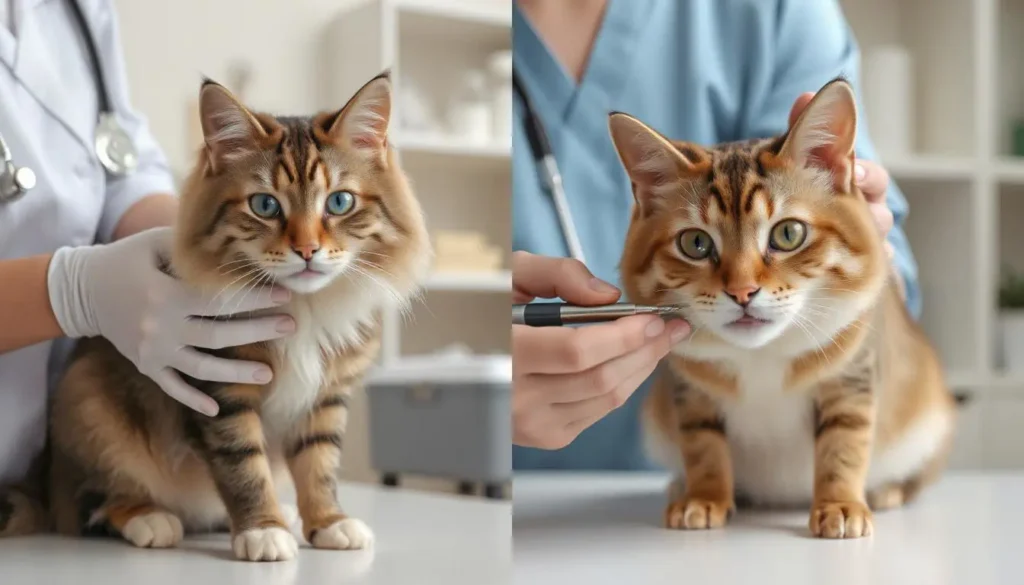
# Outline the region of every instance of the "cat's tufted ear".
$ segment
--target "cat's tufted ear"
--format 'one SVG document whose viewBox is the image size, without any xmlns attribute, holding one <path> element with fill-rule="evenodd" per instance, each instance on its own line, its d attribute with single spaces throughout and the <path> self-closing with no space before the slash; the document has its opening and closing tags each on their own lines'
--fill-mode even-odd
<svg viewBox="0 0 1024 585">
<path fill-rule="evenodd" d="M 800 167 L 822 169 L 833 174 L 836 189 L 842 193 L 853 192 L 853 177 L 857 118 L 856 97 L 850 84 L 842 78 L 837 78 L 824 86 L 810 101 L 791 128 L 779 152 L 781 157 Z"/>
<path fill-rule="evenodd" d="M 211 165 L 215 172 L 226 163 L 259 149 L 260 141 L 268 136 L 266 128 L 227 88 L 207 78 L 200 88 L 200 118 Z"/>
<path fill-rule="evenodd" d="M 362 86 L 343 108 L 335 114 L 327 117 L 322 121 L 323 127 L 330 139 L 352 149 L 383 155 L 387 145 L 387 135 L 391 112 L 392 98 L 390 72 L 386 70 Z"/>
<path fill-rule="evenodd" d="M 681 182 L 698 178 L 705 175 L 710 165 L 710 157 L 704 149 L 696 145 L 674 144 L 655 130 L 628 114 L 614 112 L 609 115 L 609 130 L 620 159 L 631 180 L 635 199 L 642 215 L 647 215 L 665 196 L 678 191 Z"/>
</svg>

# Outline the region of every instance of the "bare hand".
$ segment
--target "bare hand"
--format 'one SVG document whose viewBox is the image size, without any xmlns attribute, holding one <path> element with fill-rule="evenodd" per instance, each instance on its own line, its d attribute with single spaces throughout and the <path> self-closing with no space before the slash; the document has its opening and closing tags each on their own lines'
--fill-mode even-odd
<svg viewBox="0 0 1024 585">
<path fill-rule="evenodd" d="M 656 316 L 633 316 L 611 323 L 578 328 L 513 326 L 512 341 L 513 369 L 513 442 L 518 445 L 555 450 L 568 445 L 584 430 L 623 404 L 647 378 L 673 345 L 684 339 L 690 332 L 690 325 L 680 319 L 667 322 Z M 614 303 L 622 296 L 618 289 L 595 278 L 579 261 L 517 252 L 513 259 L 513 294 L 515 303 L 525 303 L 537 298 L 559 298 L 577 305 L 598 305 Z"/>
</svg>

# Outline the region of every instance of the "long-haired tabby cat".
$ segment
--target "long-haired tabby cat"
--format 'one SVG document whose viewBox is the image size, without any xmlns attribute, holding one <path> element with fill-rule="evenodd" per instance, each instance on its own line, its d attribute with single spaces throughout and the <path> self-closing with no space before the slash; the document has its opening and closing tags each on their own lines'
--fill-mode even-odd
<svg viewBox="0 0 1024 585">
<path fill-rule="evenodd" d="M 341 110 L 305 118 L 278 117 L 249 111 L 221 85 L 208 81 L 201 86 L 200 108 L 206 144 L 182 193 L 170 270 L 189 284 L 219 293 L 224 304 L 274 282 L 294 291 L 286 310 L 296 320 L 297 332 L 281 341 L 221 350 L 214 354 L 270 363 L 276 376 L 269 386 L 195 383 L 219 402 L 219 415 L 211 418 L 193 412 L 168 397 L 102 338 L 82 341 L 55 396 L 51 421 L 51 509 L 58 532 L 75 535 L 95 530 L 116 534 L 140 547 L 174 547 L 186 532 L 230 527 L 235 555 L 246 560 L 284 560 L 294 557 L 298 545 L 286 525 L 275 488 L 293 483 L 305 538 L 316 548 L 353 549 L 370 545 L 373 534 L 363 522 L 345 515 L 338 505 L 335 485 L 341 461 L 348 398 L 371 364 L 379 347 L 377 317 L 382 308 L 408 302 L 428 267 L 431 251 L 421 211 L 386 137 L 391 104 L 390 82 L 386 73 L 366 83 Z"/>
<path fill-rule="evenodd" d="M 682 530 L 722 527 L 740 499 L 767 506 L 810 505 L 810 532 L 823 538 L 854 538 L 872 534 L 872 510 L 904 504 L 941 471 L 954 428 L 956 405 L 945 385 L 937 355 L 905 309 L 881 239 L 853 176 L 857 112 L 853 89 L 844 79 L 835 79 L 820 90 L 785 136 L 708 148 L 669 140 L 634 118 L 618 112 L 610 115 L 610 131 L 633 184 L 636 203 L 620 268 L 629 298 L 644 304 L 677 304 L 693 327 L 692 337 L 674 348 L 645 405 L 644 419 L 657 457 L 684 476 L 664 515 L 666 526 Z"/>
</svg>

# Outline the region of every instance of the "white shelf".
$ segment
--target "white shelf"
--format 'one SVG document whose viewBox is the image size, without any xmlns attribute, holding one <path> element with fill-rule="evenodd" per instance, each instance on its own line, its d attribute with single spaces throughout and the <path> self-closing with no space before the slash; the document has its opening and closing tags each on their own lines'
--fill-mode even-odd
<svg viewBox="0 0 1024 585">
<path fill-rule="evenodd" d="M 406 91 L 415 91 L 431 126 L 443 126 L 454 92 L 470 69 L 486 71 L 489 59 L 497 53 L 511 50 L 511 0 L 366 0 L 349 3 L 329 27 L 326 52 L 330 74 L 327 84 L 332 102 L 343 102 L 366 80 L 387 67 L 392 72 L 395 100 L 391 123 L 391 140 L 399 154 L 403 168 L 427 218 L 428 230 L 468 230 L 483 233 L 508 256 L 511 237 L 510 188 L 511 146 L 507 144 L 479 144 L 457 136 L 413 131 L 413 124 L 403 122 Z M 501 293 L 511 292 L 511 273 L 505 271 L 492 274 L 464 273 L 434 273 L 423 284 L 423 293 L 408 313 L 385 312 L 381 365 L 386 366 L 412 353 L 430 353 L 450 344 L 464 345 L 475 352 L 508 351 L 507 300 Z"/>
<path fill-rule="evenodd" d="M 451 137 L 438 134 L 428 134 L 413 132 L 399 132 L 395 139 L 395 146 L 402 155 L 434 155 L 465 158 L 485 159 L 510 164 L 511 149 L 510 145 L 496 144 L 478 144 L 456 137 Z"/>
<path fill-rule="evenodd" d="M 512 276 L 510 271 L 501 271 L 493 273 L 454 272 L 437 272 L 430 276 L 425 285 L 427 290 L 434 291 L 498 292 L 510 292 L 512 287 Z"/>
<path fill-rule="evenodd" d="M 412 13 L 433 16 L 443 19 L 482 24 L 495 27 L 511 27 L 511 3 L 495 0 L 391 0 L 396 10 L 402 13 Z"/>
<path fill-rule="evenodd" d="M 906 157 L 892 157 L 883 159 L 883 164 L 892 177 L 897 180 L 970 180 L 978 172 L 979 166 L 976 161 L 968 157 L 933 155 L 913 155 Z"/>
</svg>

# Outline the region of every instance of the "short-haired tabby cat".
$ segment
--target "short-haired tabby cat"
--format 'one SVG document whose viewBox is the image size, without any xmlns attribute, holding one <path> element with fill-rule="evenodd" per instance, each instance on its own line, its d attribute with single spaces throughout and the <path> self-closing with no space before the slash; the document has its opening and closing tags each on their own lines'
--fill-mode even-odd
<svg viewBox="0 0 1024 585">
<path fill-rule="evenodd" d="M 422 213 L 386 137 L 392 97 L 387 73 L 365 84 L 341 110 L 306 118 L 278 117 L 249 111 L 223 87 L 208 80 L 201 87 L 200 108 L 206 144 L 182 192 L 170 270 L 188 283 L 216 292 L 225 304 L 272 282 L 294 291 L 286 310 L 295 318 L 298 331 L 281 341 L 222 350 L 214 353 L 270 363 L 276 376 L 269 385 L 223 385 L 192 381 L 216 399 L 221 409 L 215 418 L 195 413 L 168 397 L 102 338 L 82 341 L 55 396 L 51 421 L 51 509 L 58 532 L 75 535 L 96 530 L 117 534 L 139 547 L 171 547 L 188 531 L 230 527 L 235 556 L 248 560 L 287 560 L 298 551 L 278 502 L 277 487 L 293 482 L 305 537 L 315 548 L 354 549 L 370 545 L 373 534 L 364 523 L 341 512 L 336 494 L 348 400 L 380 348 L 376 319 L 384 307 L 407 304 L 428 268 L 431 252 Z"/>
<path fill-rule="evenodd" d="M 822 538 L 855 538 L 872 534 L 872 510 L 903 505 L 942 470 L 954 427 L 957 403 L 946 388 L 936 353 L 905 309 L 881 239 L 853 177 L 857 111 L 854 93 L 847 81 L 837 78 L 820 90 L 787 134 L 774 138 L 706 147 L 669 140 L 634 118 L 618 112 L 610 115 L 610 133 L 634 187 L 635 205 L 620 267 L 626 290 L 632 301 L 648 304 L 678 304 L 693 327 L 692 337 L 674 348 L 645 404 L 644 417 L 652 449 L 659 460 L 684 476 L 677 481 L 663 520 L 670 529 L 703 529 L 723 526 L 739 500 L 767 506 L 810 505 L 810 532 Z"/>
</svg>

